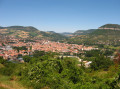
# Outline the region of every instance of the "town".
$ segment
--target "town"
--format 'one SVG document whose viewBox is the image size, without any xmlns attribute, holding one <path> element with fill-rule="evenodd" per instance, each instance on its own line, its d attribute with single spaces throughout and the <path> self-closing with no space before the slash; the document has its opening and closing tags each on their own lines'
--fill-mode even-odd
<svg viewBox="0 0 120 89">
<path fill-rule="evenodd" d="M 90 46 L 87 47 L 83 45 L 71 44 L 57 42 L 45 40 L 34 40 L 34 42 L 26 42 L 25 39 L 19 39 L 9 36 L 5 36 L 2 38 L 1 36 L 0 43 L 0 57 L 1 55 L 4 59 L 9 60 L 15 60 L 24 61 L 20 59 L 22 58 L 19 58 L 19 55 L 23 56 L 28 55 L 32 55 L 35 50 L 49 52 L 49 51 L 53 52 L 62 53 L 60 54 L 66 53 L 70 53 L 70 55 L 73 55 L 75 52 L 76 54 L 81 52 L 85 50 L 88 51 L 93 49 L 97 49 L 97 48 Z M 21 41 L 22 40 L 24 41 Z"/>
</svg>

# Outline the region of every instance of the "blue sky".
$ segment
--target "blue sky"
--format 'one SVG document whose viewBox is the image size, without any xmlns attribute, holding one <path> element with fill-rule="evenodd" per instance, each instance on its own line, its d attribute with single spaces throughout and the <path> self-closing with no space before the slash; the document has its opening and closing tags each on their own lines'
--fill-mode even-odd
<svg viewBox="0 0 120 89">
<path fill-rule="evenodd" d="M 102 25 L 110 23 L 116 24 L 120 24 L 120 0 L 0 0 L 0 26 L 11 26 L 16 25 L 29 26 L 33 26 L 39 29 L 39 30 L 46 31 L 66 32 L 73 32 L 77 30 L 84 30 L 91 29 L 95 29 Z"/>
</svg>

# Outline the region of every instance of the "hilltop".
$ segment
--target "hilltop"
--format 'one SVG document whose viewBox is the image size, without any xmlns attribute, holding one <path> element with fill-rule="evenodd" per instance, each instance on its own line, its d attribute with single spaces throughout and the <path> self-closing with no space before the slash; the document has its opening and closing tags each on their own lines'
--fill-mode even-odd
<svg viewBox="0 0 120 89">
<path fill-rule="evenodd" d="M 116 30 L 120 30 L 120 25 L 116 24 L 106 24 L 102 26 L 97 29 L 107 29 Z"/>
<path fill-rule="evenodd" d="M 41 31 L 34 27 L 30 26 L 25 27 L 23 26 L 12 26 L 8 27 L 0 27 L 0 34 L 3 35 L 12 36 L 17 38 L 30 39 L 41 39 L 54 40 L 54 41 L 66 39 L 66 37 L 57 33 L 49 32 L 47 32 Z"/>
</svg>

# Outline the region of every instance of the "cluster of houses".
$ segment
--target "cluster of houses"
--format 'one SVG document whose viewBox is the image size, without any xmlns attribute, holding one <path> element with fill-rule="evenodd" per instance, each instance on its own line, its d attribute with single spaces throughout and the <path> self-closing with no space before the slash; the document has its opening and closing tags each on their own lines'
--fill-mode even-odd
<svg viewBox="0 0 120 89">
<path fill-rule="evenodd" d="M 32 53 L 36 50 L 48 52 L 49 51 L 54 52 L 67 53 L 65 52 L 74 53 L 79 53 L 81 51 L 85 50 L 90 51 L 88 50 L 97 49 L 91 46 L 87 47 L 82 45 L 72 44 L 68 44 L 64 43 L 56 42 L 45 40 L 41 40 L 37 41 L 37 40 L 34 42 L 28 42 L 22 41 L 24 42 L 19 41 L 19 39 L 10 38 L 9 40 L 5 39 L 7 40 L 0 41 L 0 57 L 1 55 L 4 59 L 9 60 L 7 59 L 12 60 L 19 60 L 20 62 L 24 62 L 22 58 L 18 56 L 21 55 L 23 56 L 28 55 L 32 55 Z M 26 51 L 25 49 L 23 50 L 24 49 L 20 50 L 14 49 L 14 47 L 26 47 Z"/>
<path fill-rule="evenodd" d="M 36 50 L 40 50 L 48 52 L 48 51 L 57 52 L 66 52 L 75 53 L 79 53 L 79 51 L 87 50 L 88 52 L 88 50 L 97 49 L 91 46 L 87 47 L 82 45 L 73 44 L 69 44 L 57 42 L 47 41 L 42 41 L 41 43 L 37 42 L 39 43 L 33 43 L 32 46 L 32 51 Z"/>
</svg>

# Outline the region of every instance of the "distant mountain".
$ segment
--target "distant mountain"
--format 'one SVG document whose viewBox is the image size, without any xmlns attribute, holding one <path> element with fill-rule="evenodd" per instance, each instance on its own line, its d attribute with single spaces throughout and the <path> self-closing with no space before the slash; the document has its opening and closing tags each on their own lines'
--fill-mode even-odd
<svg viewBox="0 0 120 89">
<path fill-rule="evenodd" d="M 90 29 L 88 30 L 79 30 L 73 33 L 73 35 L 85 35 L 91 33 L 97 29 Z"/>
<path fill-rule="evenodd" d="M 58 33 L 65 36 L 69 36 L 68 37 L 74 34 L 70 32 L 65 32 L 61 33 Z"/>
<path fill-rule="evenodd" d="M 18 38 L 31 39 L 41 39 L 54 40 L 54 41 L 66 39 L 66 37 L 57 33 L 53 32 L 48 32 L 40 31 L 36 28 L 31 26 L 26 27 L 22 26 L 12 26 L 8 27 L 0 27 L 0 34 L 4 35 L 13 36 Z"/>
<path fill-rule="evenodd" d="M 80 35 L 82 34 L 74 36 L 68 40 L 68 44 L 69 43 L 84 44 L 82 43 L 89 45 L 97 45 L 95 44 L 99 45 L 103 44 L 104 45 L 120 45 L 120 30 L 118 30 L 120 25 L 112 24 L 108 24 L 104 25 L 97 29 L 85 35 Z M 115 29 L 112 29 L 113 28 Z"/>
<path fill-rule="evenodd" d="M 87 30 L 79 30 L 73 33 L 69 32 L 58 33 L 64 35 L 65 36 L 72 37 L 76 35 L 85 35 L 91 33 L 97 29 L 91 29 Z"/>
<path fill-rule="evenodd" d="M 57 32 L 51 31 L 46 31 L 51 33 L 55 33 Z"/>
<path fill-rule="evenodd" d="M 4 28 L 0 26 L 0 29 Z"/>
<path fill-rule="evenodd" d="M 64 42 L 80 44 L 95 45 L 93 44 L 101 45 L 99 44 L 108 45 L 120 45 L 120 25 L 116 24 L 106 24 L 102 26 L 97 29 L 83 30 L 79 30 L 73 33 L 66 32 L 62 33 L 57 33 L 53 31 L 43 32 L 45 31 L 40 31 L 36 28 L 31 26 L 26 27 L 22 26 L 18 26 L 2 27 L 0 25 L 0 35 L 6 35 L 15 37 L 25 39 L 45 39 L 54 41 L 58 41 L 63 40 Z"/>
</svg>

